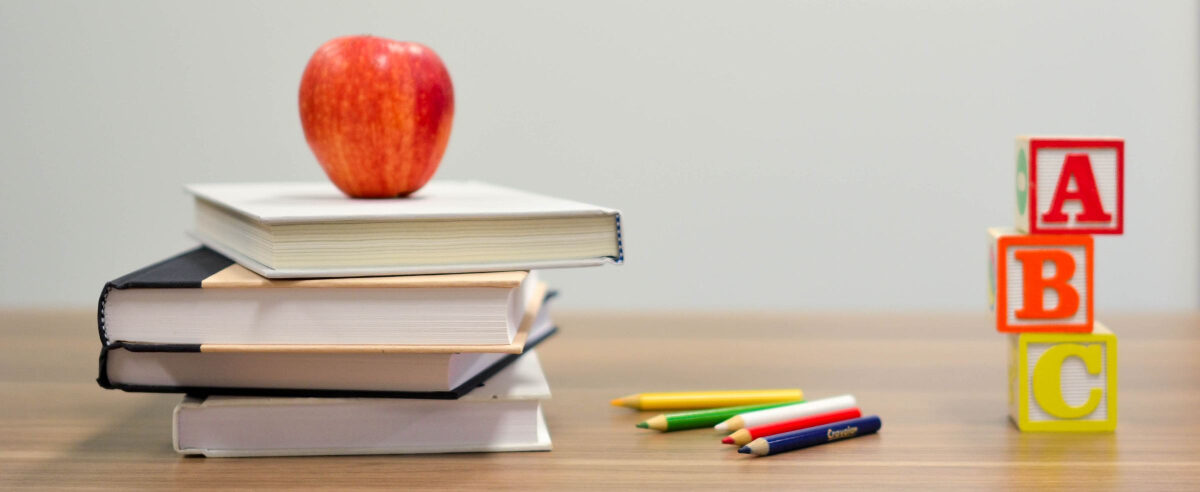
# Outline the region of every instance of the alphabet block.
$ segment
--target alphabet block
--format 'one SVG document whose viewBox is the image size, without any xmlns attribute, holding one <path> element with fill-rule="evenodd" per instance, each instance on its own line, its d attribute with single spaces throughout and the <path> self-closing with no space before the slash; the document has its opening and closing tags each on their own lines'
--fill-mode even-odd
<svg viewBox="0 0 1200 492">
<path fill-rule="evenodd" d="M 1093 237 L 1085 235 L 1023 235 L 1010 229 L 992 228 L 989 232 L 989 269 L 991 306 L 996 315 L 996 331 L 1008 333 L 1031 332 L 1055 332 L 1090 333 L 1093 327 Z"/>
<path fill-rule="evenodd" d="M 1123 234 L 1123 184 L 1124 140 L 1116 137 L 1024 137 L 1017 137 L 1016 167 L 1017 231 L 1034 234 Z"/>
<path fill-rule="evenodd" d="M 1021 431 L 1042 432 L 1112 432 L 1117 424 L 1117 337 L 1097 321 L 1094 332 L 1087 334 L 1048 333 L 1026 333 L 1009 335 L 1009 396 L 1010 418 Z"/>
</svg>

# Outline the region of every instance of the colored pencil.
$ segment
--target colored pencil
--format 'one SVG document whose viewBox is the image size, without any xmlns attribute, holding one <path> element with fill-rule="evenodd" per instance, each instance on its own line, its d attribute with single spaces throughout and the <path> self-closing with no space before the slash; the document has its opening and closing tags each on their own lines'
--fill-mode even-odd
<svg viewBox="0 0 1200 492">
<path fill-rule="evenodd" d="M 787 420 L 840 410 L 857 406 L 855 398 L 850 394 L 779 407 L 740 414 L 714 426 L 717 431 L 734 431 L 748 427 L 754 427 Z"/>
<path fill-rule="evenodd" d="M 878 416 L 865 417 L 842 421 L 811 428 L 794 431 L 756 439 L 738 449 L 739 453 L 760 456 L 771 455 L 826 443 L 876 433 L 881 427 L 881 421 Z"/>
<path fill-rule="evenodd" d="M 772 389 L 767 390 L 704 391 L 696 392 L 648 393 L 630 395 L 612 400 L 612 405 L 627 407 L 640 410 L 672 410 L 705 409 L 733 406 L 803 401 L 803 392 L 798 389 Z"/>
<path fill-rule="evenodd" d="M 848 409 L 840 410 L 754 427 L 740 429 L 723 439 L 722 443 L 742 446 L 758 438 L 779 434 L 861 417 L 861 410 L 855 407 Z"/>
<path fill-rule="evenodd" d="M 665 432 L 706 427 L 710 427 L 733 416 L 741 413 L 792 404 L 794 402 L 784 402 L 782 403 L 775 403 L 718 408 L 666 414 L 659 415 L 637 424 L 638 428 L 646 428 Z"/>
</svg>

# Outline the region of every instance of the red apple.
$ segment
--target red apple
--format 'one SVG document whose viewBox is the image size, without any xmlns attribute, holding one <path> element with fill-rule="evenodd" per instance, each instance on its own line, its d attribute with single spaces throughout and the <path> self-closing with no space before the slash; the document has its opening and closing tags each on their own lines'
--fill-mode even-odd
<svg viewBox="0 0 1200 492">
<path fill-rule="evenodd" d="M 348 36 L 329 40 L 314 53 L 304 71 L 299 90 L 300 117 L 307 142 L 329 178 L 340 190 L 351 197 L 370 198 L 405 196 L 419 189 L 431 179 L 439 164 L 448 142 L 454 111 L 453 89 L 450 77 L 439 56 L 430 48 L 420 44 L 370 36 Z"/>
</svg>

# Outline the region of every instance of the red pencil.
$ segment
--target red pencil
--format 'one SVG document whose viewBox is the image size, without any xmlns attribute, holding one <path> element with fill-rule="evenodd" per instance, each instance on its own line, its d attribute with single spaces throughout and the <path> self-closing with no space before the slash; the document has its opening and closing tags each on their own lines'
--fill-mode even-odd
<svg viewBox="0 0 1200 492">
<path fill-rule="evenodd" d="M 861 412 L 858 407 L 846 409 L 820 414 L 749 428 L 744 428 L 736 431 L 723 439 L 722 443 L 741 446 L 758 438 L 831 423 L 861 417 Z"/>
</svg>

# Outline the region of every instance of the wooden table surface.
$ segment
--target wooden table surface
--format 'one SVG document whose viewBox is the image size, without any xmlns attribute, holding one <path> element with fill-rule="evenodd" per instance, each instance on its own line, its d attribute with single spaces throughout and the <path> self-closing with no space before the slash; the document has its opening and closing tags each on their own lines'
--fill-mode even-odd
<svg viewBox="0 0 1200 492">
<path fill-rule="evenodd" d="M 0 311 L 0 488 L 288 488 L 305 487 L 554 488 L 689 488 L 754 484 L 773 487 L 974 488 L 1198 489 L 1200 482 L 1200 315 L 1164 315 L 1103 318 L 1120 338 L 1120 424 L 1115 434 L 1067 435 L 1018 433 L 1005 417 L 1005 339 L 991 330 L 987 315 L 844 315 L 681 313 L 632 314 L 575 312 L 556 315 L 563 332 L 539 349 L 555 397 L 544 406 L 554 443 L 553 452 L 493 454 L 287 458 L 212 459 L 179 457 L 171 450 L 171 411 L 179 396 L 101 390 L 94 382 L 98 349 L 93 313 L 85 311 Z M 761 459 L 738 455 L 710 430 L 662 434 L 633 427 L 650 414 L 608 406 L 608 399 L 637 391 L 798 386 L 811 397 L 855 393 L 865 413 L 879 414 L 885 423 L 880 434 Z"/>
</svg>

